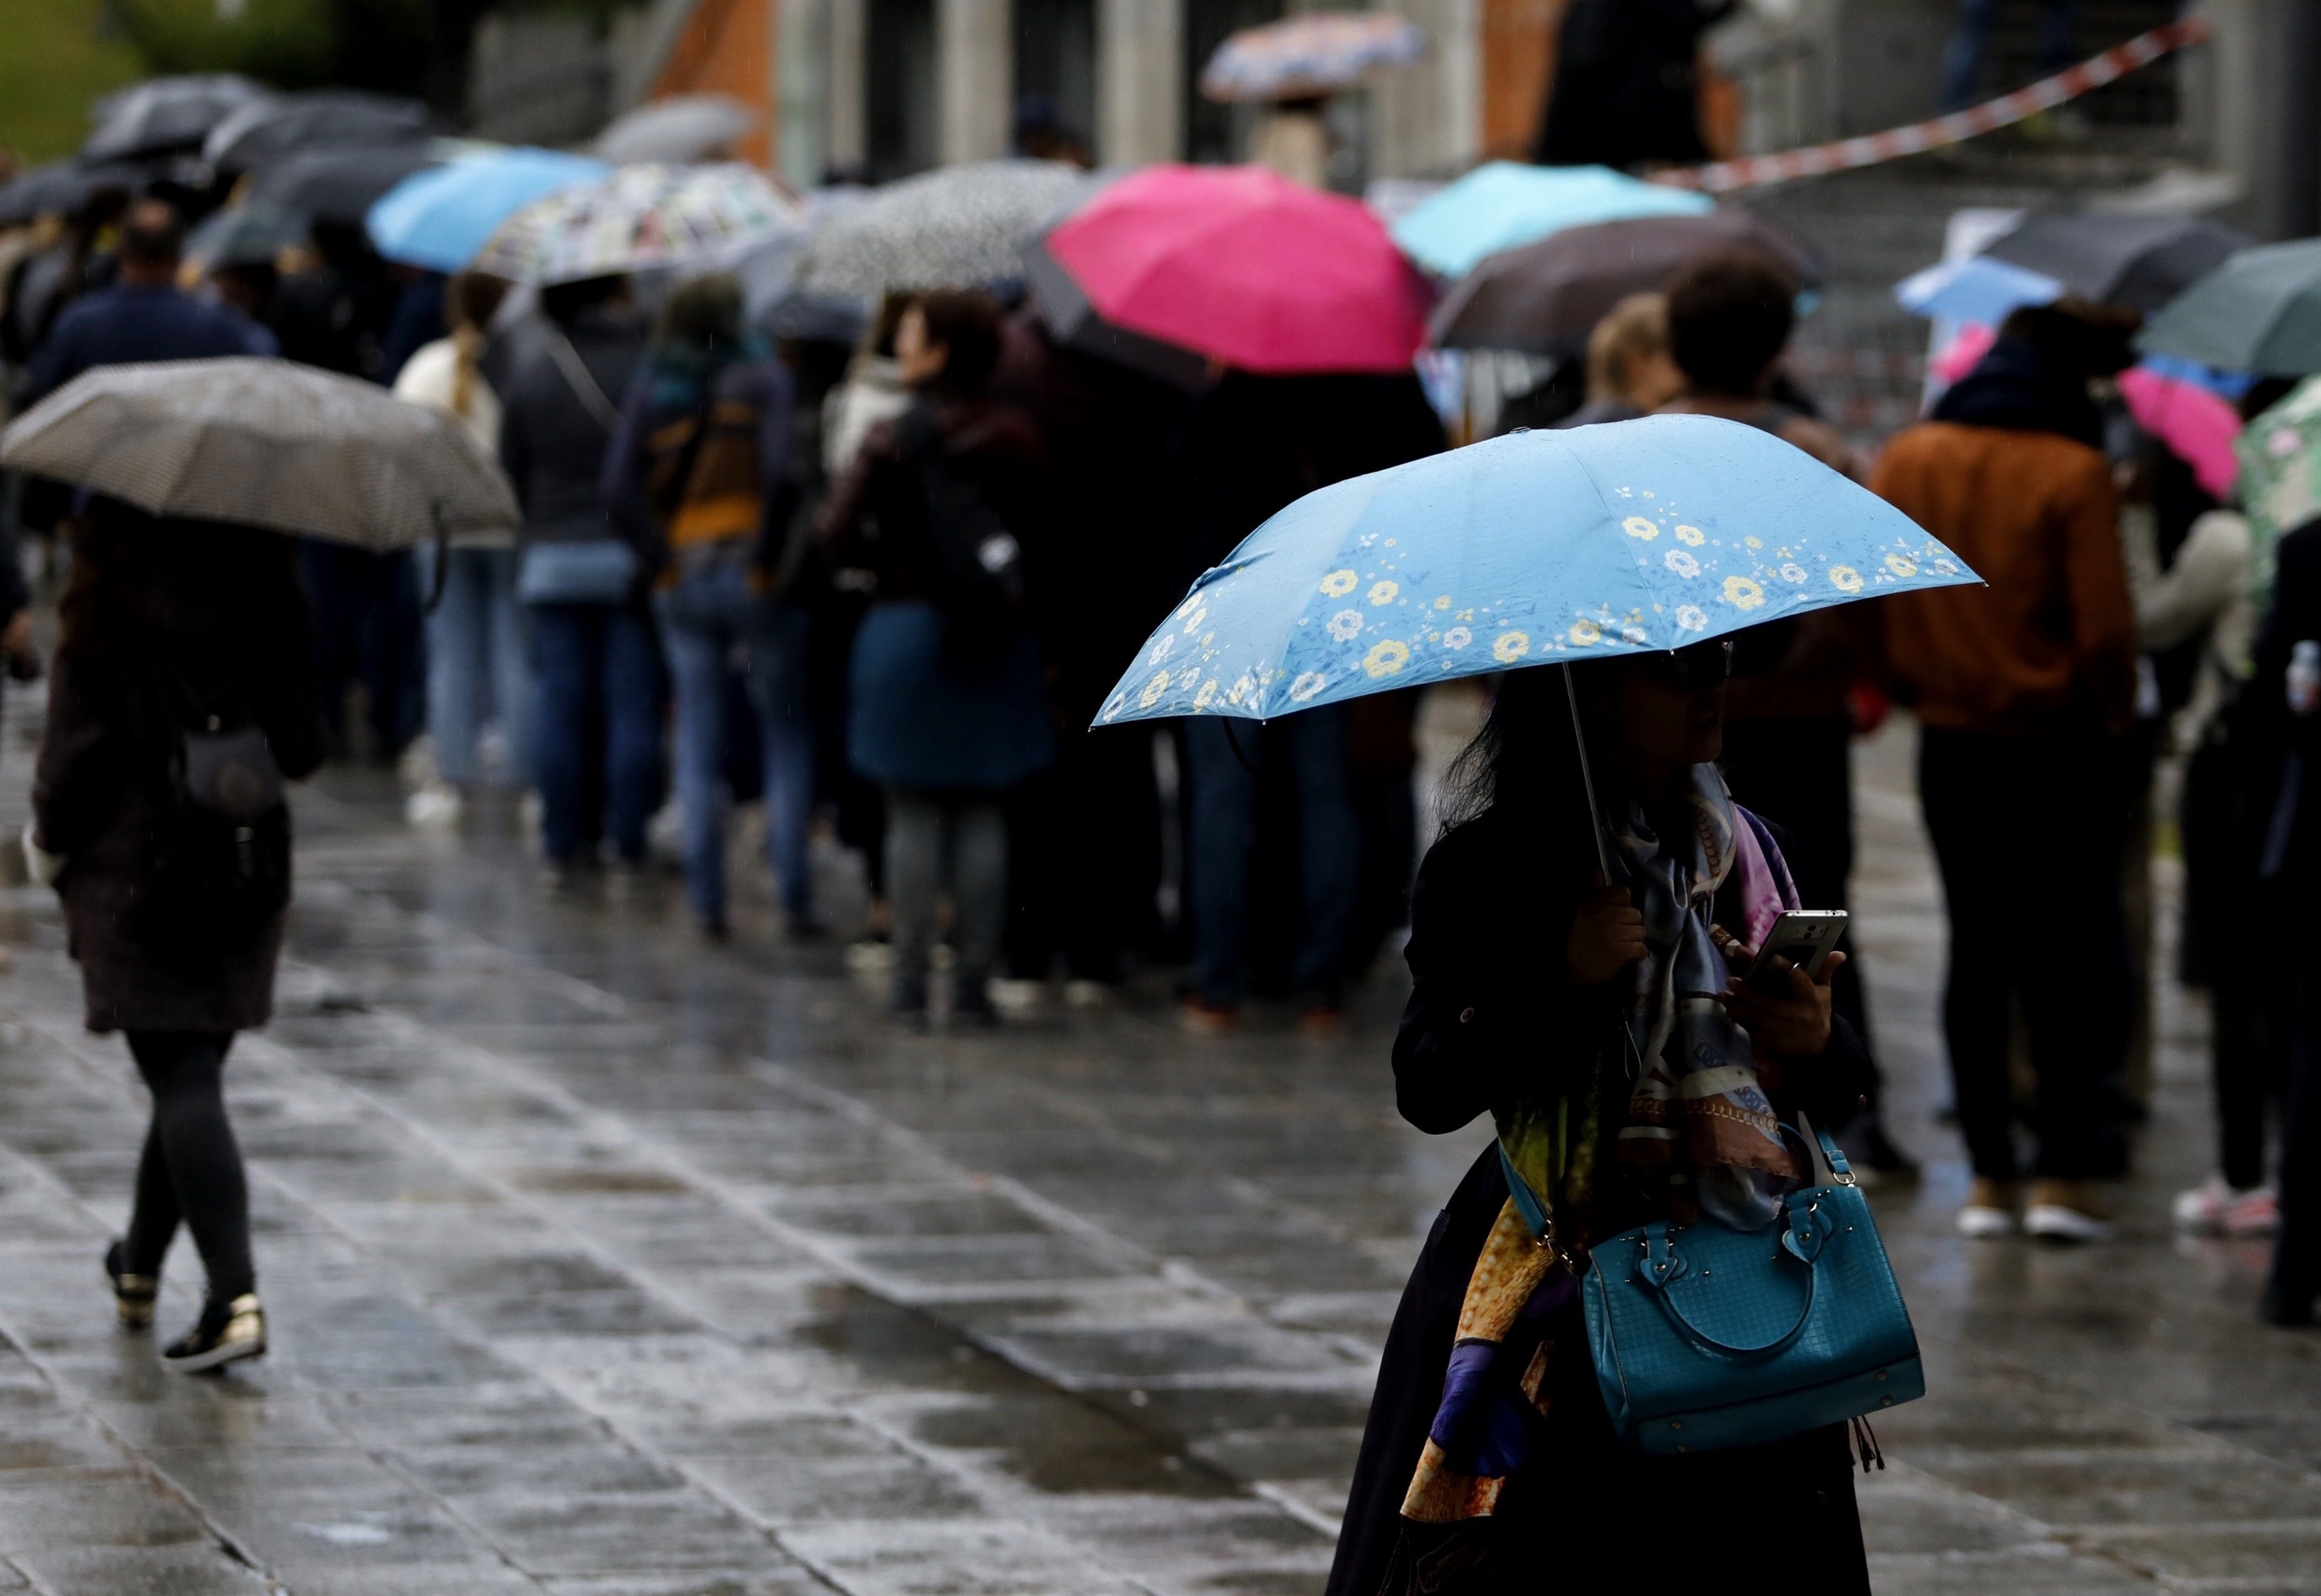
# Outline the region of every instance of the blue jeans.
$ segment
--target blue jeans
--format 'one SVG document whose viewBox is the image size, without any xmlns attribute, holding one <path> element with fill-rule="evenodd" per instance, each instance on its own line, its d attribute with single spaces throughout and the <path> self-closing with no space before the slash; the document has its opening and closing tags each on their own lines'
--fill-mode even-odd
<svg viewBox="0 0 2321 1596">
<path fill-rule="evenodd" d="M 650 620 L 640 609 L 628 605 L 543 604 L 530 606 L 532 656 L 539 690 L 534 733 L 545 850 L 550 860 L 562 864 L 592 855 L 608 807 L 613 840 L 620 858 L 634 862 L 645 857 L 647 826 L 660 783 L 659 668 Z"/>
<path fill-rule="evenodd" d="M 1185 723 L 1191 785 L 1189 863 L 1196 989 L 1203 1000 L 1218 1006 L 1238 1003 L 1246 988 L 1245 950 L 1249 871 L 1258 815 L 1258 780 L 1228 740 L 1230 734 L 1252 765 L 1260 765 L 1260 728 L 1246 721 L 1230 728 L 1221 716 L 1194 716 Z M 1349 784 L 1347 719 L 1342 706 L 1292 714 L 1261 734 L 1282 739 L 1297 789 L 1302 920 L 1292 974 L 1301 993 L 1335 999 L 1357 887 L 1359 838 Z"/>
<path fill-rule="evenodd" d="M 768 814 L 769 853 L 785 914 L 795 922 L 812 917 L 808 839 L 814 793 L 814 756 L 806 679 L 809 615 L 801 606 L 768 600 L 752 590 L 740 563 L 713 564 L 686 576 L 657 600 L 676 701 L 676 781 L 685 819 L 685 859 L 691 907 L 704 922 L 722 921 L 726 910 L 725 822 L 732 798 L 727 780 L 726 684 L 729 670 L 740 654 L 749 701 L 758 719 Z"/>
<path fill-rule="evenodd" d="M 1944 52 L 1942 71 L 1941 108 L 1947 113 L 1966 108 L 1975 102 L 1982 70 L 1997 26 L 2002 0 L 1961 0 L 1958 26 Z M 2071 64 L 2074 50 L 2074 0 L 2037 0 L 2040 11 L 2037 39 L 2037 69 L 2045 76 Z"/>
<path fill-rule="evenodd" d="M 515 587 L 518 551 L 509 548 L 453 547 L 449 551 L 440 598 L 428 617 L 427 724 L 437 772 L 442 780 L 466 789 L 478 780 L 478 741 L 487 717 L 496 716 L 506 743 L 513 786 L 530 786 L 532 777 L 530 732 L 534 689 L 523 646 Z M 423 546 L 418 552 L 422 592 L 434 594 L 436 550 Z"/>
</svg>

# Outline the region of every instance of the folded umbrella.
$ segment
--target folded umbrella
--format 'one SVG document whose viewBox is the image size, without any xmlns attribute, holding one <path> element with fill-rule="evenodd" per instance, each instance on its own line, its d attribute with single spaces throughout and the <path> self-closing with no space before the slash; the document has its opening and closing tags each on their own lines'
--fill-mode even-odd
<svg viewBox="0 0 2321 1596">
<path fill-rule="evenodd" d="M 1488 256 L 1448 293 L 1430 321 L 1431 341 L 1439 347 L 1564 353 L 1584 345 L 1594 327 L 1623 297 L 1660 289 L 1690 260 L 1718 251 L 1749 249 L 1777 260 L 1789 271 L 1801 291 L 1818 288 L 1824 279 L 1819 262 L 1810 249 L 1771 223 L 1744 210 L 1731 209 L 1692 214 L 1643 217 L 1565 229 L 1534 243 Z"/>
<path fill-rule="evenodd" d="M 1272 374 L 1404 370 L 1423 340 L 1428 287 L 1400 256 L 1379 222 L 1357 201 L 1315 190 L 1260 168 L 1160 166 L 1119 179 L 1044 238 L 1046 251 L 1085 295 L 1097 315 L 1120 328 L 1245 370 Z"/>
<path fill-rule="evenodd" d="M 370 206 L 364 223 L 374 248 L 387 260 L 441 272 L 452 272 L 468 266 L 499 225 L 524 205 L 574 184 L 603 178 L 611 169 L 604 160 L 547 149 L 521 147 L 478 152 L 408 176 Z"/>
<path fill-rule="evenodd" d="M 1272 101 L 1323 96 L 1352 87 L 1376 68 L 1412 65 L 1424 55 L 1425 39 L 1421 28 L 1406 18 L 1378 12 L 1320 11 L 1237 31 L 1217 48 L 1202 71 L 1199 87 L 1204 96 L 1218 102 Z"/>
<path fill-rule="evenodd" d="M 235 110 L 267 97 L 267 91 L 250 79 L 230 74 L 196 74 L 150 78 L 100 97 L 92 107 L 92 131 L 79 152 L 88 160 L 108 160 L 179 150 L 196 151 L 211 131 Z"/>
<path fill-rule="evenodd" d="M 2136 342 L 2143 351 L 2176 357 L 2223 369 L 2297 377 L 2321 371 L 2321 238 L 2246 249 L 2171 302 L 2148 322 Z"/>
<path fill-rule="evenodd" d="M 522 283 L 549 285 L 657 268 L 696 264 L 766 235 L 804 227 L 803 212 L 797 202 L 756 169 L 738 163 L 688 166 L 641 165 L 616 169 L 601 178 L 567 186 L 526 205 L 503 221 L 471 263 L 473 269 Z"/>
<path fill-rule="evenodd" d="M 2237 408 L 2212 390 L 2198 383 L 2138 365 L 2120 373 L 2116 381 L 2135 423 L 2190 467 L 2201 488 L 2221 499 L 2232 494 L 2240 470 L 2235 446 L 2243 427 Z"/>
<path fill-rule="evenodd" d="M 2240 230 L 2207 219 L 2124 213 L 2034 215 L 1992 242 L 1983 252 L 1995 259 L 2055 278 L 2075 295 L 2145 313 L 2153 312 L 2254 241 Z"/>
<path fill-rule="evenodd" d="M 1087 191 L 1088 176 L 1069 163 L 1007 159 L 944 168 L 887 185 L 815 230 L 799 259 L 796 284 L 806 292 L 844 295 L 872 302 L 889 293 L 1011 286 L 1022 280 L 1022 249 Z"/>
<path fill-rule="evenodd" d="M 230 172 L 248 172 L 306 149 L 411 142 L 425 136 L 429 112 L 420 101 L 350 90 L 323 89 L 277 96 L 250 102 L 233 110 L 212 129 L 203 143 L 203 157 L 213 168 Z"/>
<path fill-rule="evenodd" d="M 82 374 L 16 419 L 0 436 L 0 466 L 85 487 L 155 515 L 258 526 L 381 551 L 469 534 L 512 532 L 521 520 L 513 492 L 499 465 L 459 421 L 432 407 L 409 404 L 374 384 L 273 358 L 236 358 L 101 367 Z"/>
<path fill-rule="evenodd" d="M 1714 200 L 1698 191 L 1642 181 L 1602 166 L 1538 167 L 1502 160 L 1487 163 L 1418 203 L 1394 223 L 1393 238 L 1418 264 L 1443 277 L 1462 277 L 1487 256 L 1534 242 L 1566 228 L 1642 216 L 1701 214 L 1714 209 Z"/>
<path fill-rule="evenodd" d="M 1143 646 L 1098 714 L 1097 724 L 1199 714 L 1259 718 L 1419 684 L 1528 666 L 1669 649 L 1863 597 L 1979 581 L 1958 558 L 1896 508 L 1767 432 L 1717 418 L 1670 415 L 1570 430 L 1520 432 L 1321 488 L 1281 510 L 1203 577 Z"/>
<path fill-rule="evenodd" d="M 2017 307 L 2051 303 L 2063 295 L 2065 286 L 2054 278 L 1986 254 L 1928 267 L 1895 285 L 1893 297 L 1904 308 L 1916 315 L 1995 327 Z"/>
<path fill-rule="evenodd" d="M 361 226 L 371 206 L 413 173 L 442 164 L 443 150 L 432 141 L 387 145 L 326 148 L 305 150 L 267 167 L 252 178 L 245 198 L 306 216 L 311 222 L 333 226 Z"/>
<path fill-rule="evenodd" d="M 613 163 L 690 162 L 727 157 L 734 141 L 751 131 L 756 114 L 741 101 L 722 94 L 672 96 L 654 100 L 622 114 L 606 126 L 590 147 L 595 154 Z"/>
</svg>

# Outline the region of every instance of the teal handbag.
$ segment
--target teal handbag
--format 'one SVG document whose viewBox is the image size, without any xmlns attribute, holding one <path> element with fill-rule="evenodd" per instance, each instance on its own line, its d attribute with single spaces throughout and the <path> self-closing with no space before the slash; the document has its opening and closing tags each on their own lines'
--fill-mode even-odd
<svg viewBox="0 0 2321 1596">
<path fill-rule="evenodd" d="M 1656 1221 L 1594 1246 L 1581 1291 L 1590 1350 L 1606 1409 L 1622 1441 L 1639 1453 L 1654 1455 L 1767 1444 L 1880 1410 L 1925 1395 L 1924 1373 L 1915 1332 L 1868 1207 L 1841 1149 L 1816 1127 L 1829 1164 L 1829 1181 L 1789 1194 L 1781 1218 L 1752 1234 L 1707 1223 L 1684 1227 Z"/>
</svg>

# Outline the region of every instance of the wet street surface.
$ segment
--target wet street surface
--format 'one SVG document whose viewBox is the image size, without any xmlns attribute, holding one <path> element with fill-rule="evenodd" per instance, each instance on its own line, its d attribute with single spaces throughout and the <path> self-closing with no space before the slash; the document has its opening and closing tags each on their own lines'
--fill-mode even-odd
<svg viewBox="0 0 2321 1596">
<path fill-rule="evenodd" d="M 1264 1014 L 1225 1041 L 1185 1037 L 1158 984 L 1109 1012 L 1047 1014 L 988 1035 L 899 1035 L 838 947 L 774 944 L 757 880 L 731 950 L 690 936 L 673 879 L 549 894 L 512 838 L 414 834 L 383 778 L 341 773 L 301 796 L 301 894 L 277 1024 L 236 1045 L 227 1083 L 250 1172 L 272 1353 L 219 1378 L 165 1375 L 151 1335 L 115 1330 L 97 1260 L 125 1214 L 144 1101 L 119 1039 L 87 1037 L 51 898 L 21 887 L 5 898 L 17 970 L 0 980 L 0 1591 L 599 1596 L 1318 1591 L 1395 1297 L 1435 1209 L 1488 1133 L 1425 1138 L 1394 1117 L 1387 1051 L 1399 985 L 1382 974 L 1343 1036 L 1315 1040 Z M 1956 1239 L 1949 1222 L 1965 1186 L 1934 1028 L 1943 929 L 1898 730 L 1865 751 L 1858 913 L 1898 1136 L 1927 1159 L 1925 1179 L 1872 1193 L 1928 1357 L 1929 1399 L 1878 1421 L 1889 1468 L 1861 1487 L 1878 1590 L 1889 1595 L 2321 1591 L 2321 1336 L 2263 1330 L 2253 1319 L 2262 1245 L 2175 1240 L 2166 1202 L 2208 1164 L 2202 1010 L 2163 980 L 2153 1111 L 2117 1245 L 2076 1251 Z M 182 1238 L 164 1285 L 163 1336 L 192 1319 L 200 1271 Z M 0 823 L 21 824 L 26 758 L 12 726 Z M 2028 963 L 2054 927 L 2029 905 L 2009 936 Z"/>
</svg>

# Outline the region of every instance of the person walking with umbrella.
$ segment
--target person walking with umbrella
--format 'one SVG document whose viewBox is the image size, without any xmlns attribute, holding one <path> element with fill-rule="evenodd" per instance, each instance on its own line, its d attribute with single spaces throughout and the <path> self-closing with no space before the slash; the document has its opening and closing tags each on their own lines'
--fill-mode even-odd
<svg viewBox="0 0 2321 1596">
<path fill-rule="evenodd" d="M 280 783 L 311 773 L 323 759 L 323 730 L 311 666 L 311 621 L 287 541 L 269 532 L 157 519 L 116 500 L 97 497 L 76 546 L 25 845 L 36 878 L 55 886 L 63 902 L 71 953 L 81 967 L 90 1030 L 123 1033 L 153 1102 L 128 1229 L 105 1256 L 123 1324 L 150 1323 L 166 1254 L 180 1224 L 191 1232 L 208 1279 L 198 1322 L 161 1354 L 170 1367 L 196 1371 L 264 1353 L 268 1336 L 252 1261 L 247 1183 L 220 1087 L 234 1035 L 267 1023 L 290 887 L 290 826 Z"/>
<path fill-rule="evenodd" d="M 685 859 L 691 907 L 705 935 L 718 942 L 729 935 L 725 867 L 727 670 L 737 650 L 745 654 L 748 697 L 758 719 L 768 809 L 768 845 L 790 935 L 815 933 L 807 837 L 814 796 L 813 749 L 805 677 L 809 615 L 783 593 L 795 486 L 788 480 L 793 388 L 789 375 L 743 328 L 741 285 L 721 273 L 680 286 L 664 308 L 653 348 L 628 396 L 609 456 L 605 498 L 657 573 L 656 602 L 676 699 L 676 780 L 685 818 Z"/>
</svg>

